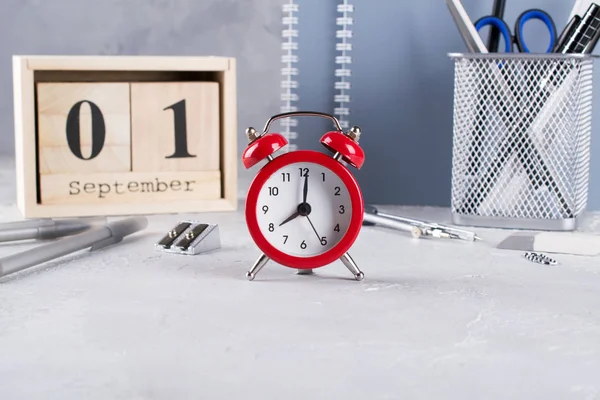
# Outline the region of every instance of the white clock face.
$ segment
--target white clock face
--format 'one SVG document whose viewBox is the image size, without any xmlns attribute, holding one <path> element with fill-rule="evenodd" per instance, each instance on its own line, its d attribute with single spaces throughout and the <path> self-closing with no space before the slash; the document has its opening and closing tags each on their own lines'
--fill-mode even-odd
<svg viewBox="0 0 600 400">
<path fill-rule="evenodd" d="M 349 226 L 352 215 L 352 205 L 349 192 L 339 176 L 329 169 L 318 164 L 306 162 L 300 162 L 287 165 L 278 170 L 267 179 L 259 194 L 256 209 L 258 224 L 262 233 L 272 246 L 286 254 L 301 257 L 312 257 L 323 253 L 334 247 L 344 236 Z M 303 200 L 305 184 L 307 192 L 306 204 Z"/>
</svg>

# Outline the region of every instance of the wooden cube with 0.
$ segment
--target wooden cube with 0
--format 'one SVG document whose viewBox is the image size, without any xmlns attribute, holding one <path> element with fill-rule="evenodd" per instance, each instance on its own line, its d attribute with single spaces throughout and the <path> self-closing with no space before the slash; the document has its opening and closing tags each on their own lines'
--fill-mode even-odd
<svg viewBox="0 0 600 400">
<path fill-rule="evenodd" d="M 237 125 L 235 59 L 223 57 L 67 56 L 13 56 L 18 206 L 25 217 L 55 217 L 221 211 L 237 210 Z"/>
<path fill-rule="evenodd" d="M 66 175 L 74 173 L 112 172 L 127 172 L 131 170 L 130 138 L 129 85 L 125 83 L 37 83 L 37 104 L 39 171 L 41 175 Z"/>
</svg>

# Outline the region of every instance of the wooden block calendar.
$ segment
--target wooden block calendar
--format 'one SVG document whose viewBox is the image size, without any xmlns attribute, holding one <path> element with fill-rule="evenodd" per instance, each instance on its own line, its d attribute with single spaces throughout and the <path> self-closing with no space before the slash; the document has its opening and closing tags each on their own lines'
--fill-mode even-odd
<svg viewBox="0 0 600 400">
<path fill-rule="evenodd" d="M 26 218 L 30 218 L 224 211 L 237 210 L 237 127 L 235 59 L 222 57 L 74 56 L 13 56 L 18 207 Z"/>
</svg>

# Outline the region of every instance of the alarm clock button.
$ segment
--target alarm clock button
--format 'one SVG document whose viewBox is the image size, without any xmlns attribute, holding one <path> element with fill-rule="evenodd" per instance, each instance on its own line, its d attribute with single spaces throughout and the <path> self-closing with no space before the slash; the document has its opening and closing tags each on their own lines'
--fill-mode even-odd
<svg viewBox="0 0 600 400">
<path fill-rule="evenodd" d="M 243 153 L 242 158 L 243 163 L 246 169 L 250 168 L 268 157 L 288 144 L 288 142 L 282 134 L 274 133 L 269 133 L 260 137 L 253 142 L 249 144 Z"/>
<path fill-rule="evenodd" d="M 357 168 L 360 169 L 364 163 L 365 157 L 364 152 L 357 142 L 346 135 L 337 131 L 332 131 L 327 133 L 321 138 L 320 142 L 329 150 L 335 153 L 340 153 L 344 161 Z"/>
</svg>

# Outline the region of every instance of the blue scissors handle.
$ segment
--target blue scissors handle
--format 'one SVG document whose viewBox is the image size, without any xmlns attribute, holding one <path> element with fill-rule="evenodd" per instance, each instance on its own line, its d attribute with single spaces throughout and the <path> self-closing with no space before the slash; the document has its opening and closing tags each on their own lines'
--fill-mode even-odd
<svg viewBox="0 0 600 400">
<path fill-rule="evenodd" d="M 530 51 L 528 47 L 527 47 L 523 38 L 523 28 L 526 22 L 533 19 L 539 19 L 545 24 L 549 31 L 550 35 L 550 42 L 546 53 L 550 53 L 553 49 L 557 39 L 555 23 L 549 14 L 542 10 L 536 9 L 532 9 L 523 12 L 517 19 L 515 25 L 516 43 L 520 50 L 529 53 Z"/>
<path fill-rule="evenodd" d="M 554 47 L 557 38 L 556 29 L 554 22 L 549 14 L 542 10 L 536 9 L 531 9 L 523 12 L 517 19 L 515 25 L 515 37 L 511 35 L 510 29 L 506 22 L 494 16 L 486 16 L 481 18 L 475 23 L 475 27 L 478 31 L 485 26 L 491 25 L 497 28 L 501 33 L 504 39 L 506 52 L 512 52 L 513 47 L 513 43 L 516 43 L 518 50 L 522 52 L 531 53 L 523 38 L 523 29 L 526 22 L 533 19 L 539 19 L 545 24 L 549 31 L 550 35 L 550 42 L 546 53 L 550 53 Z"/>
<path fill-rule="evenodd" d="M 510 32 L 510 29 L 504 20 L 498 18 L 494 16 L 485 16 L 476 21 L 475 26 L 476 30 L 478 31 L 485 26 L 491 25 L 495 27 L 499 30 L 503 37 L 505 45 L 505 52 L 512 52 L 513 46 L 513 38 Z"/>
</svg>

